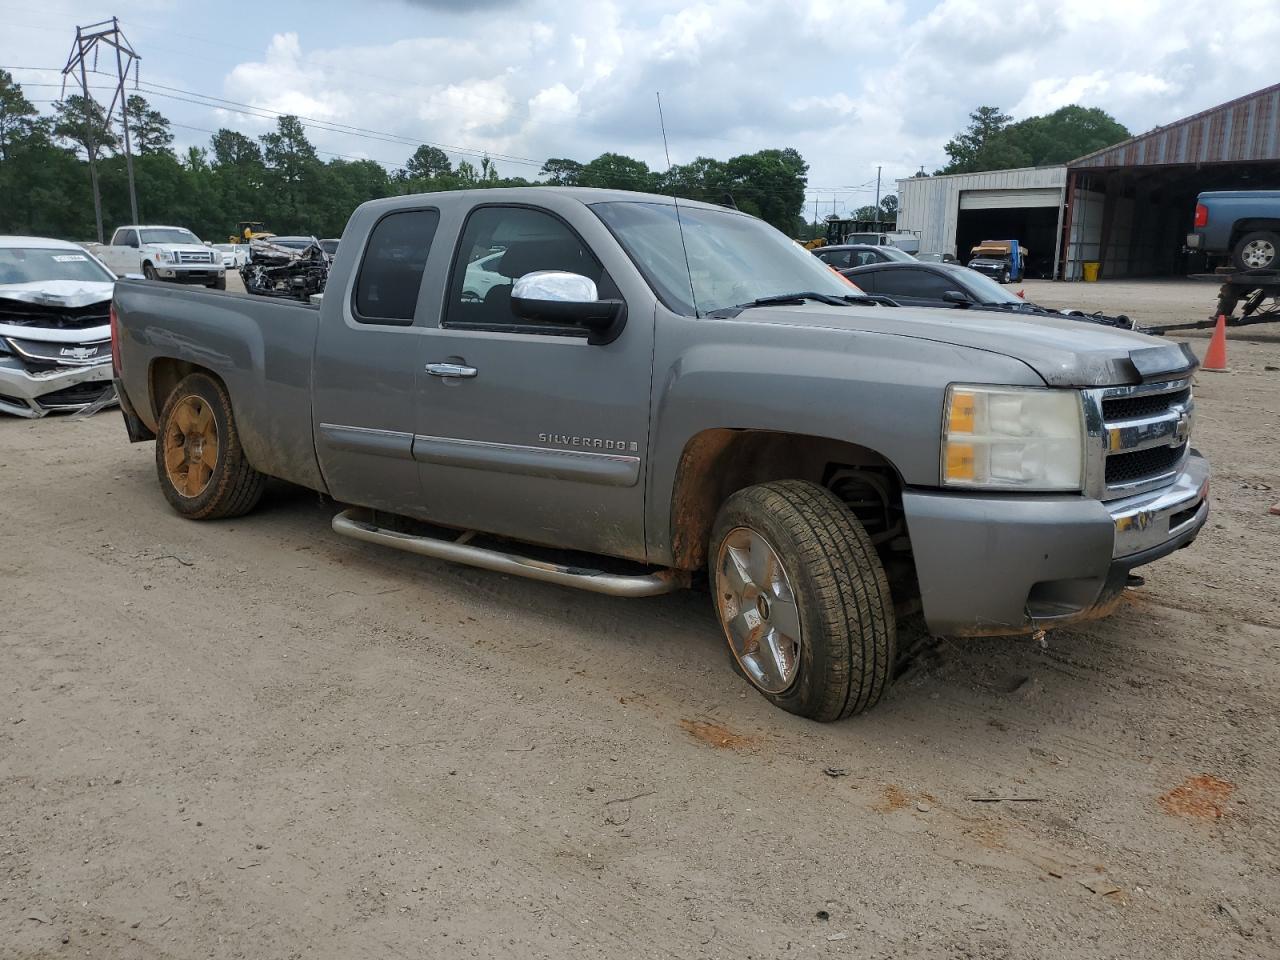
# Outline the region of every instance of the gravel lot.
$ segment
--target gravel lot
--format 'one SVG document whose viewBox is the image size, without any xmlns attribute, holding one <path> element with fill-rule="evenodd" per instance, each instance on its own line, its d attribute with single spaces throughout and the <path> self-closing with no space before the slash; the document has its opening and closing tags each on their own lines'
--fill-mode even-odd
<svg viewBox="0 0 1280 960">
<path fill-rule="evenodd" d="M 334 506 L 305 491 L 276 487 L 255 514 L 233 522 L 194 525 L 169 511 L 155 483 L 152 444 L 128 445 L 116 410 L 87 419 L 0 420 L 0 890 L 0 958 L 708 957 L 1260 957 L 1280 955 L 1280 611 L 1280 518 L 1267 512 L 1280 497 L 1280 328 L 1233 332 L 1230 374 L 1200 374 L 1198 444 L 1215 464 L 1212 520 L 1197 545 L 1157 564 L 1111 619 L 1046 640 L 931 641 L 922 647 L 879 709 L 841 725 L 816 726 L 770 708 L 731 673 L 705 596 L 689 593 L 645 601 L 614 600 L 416 558 L 338 538 L 328 529 Z M 1026 284 L 1029 297 L 1048 304 L 1103 306 L 1149 319 L 1204 316 L 1213 293 L 1189 283 Z"/>
</svg>

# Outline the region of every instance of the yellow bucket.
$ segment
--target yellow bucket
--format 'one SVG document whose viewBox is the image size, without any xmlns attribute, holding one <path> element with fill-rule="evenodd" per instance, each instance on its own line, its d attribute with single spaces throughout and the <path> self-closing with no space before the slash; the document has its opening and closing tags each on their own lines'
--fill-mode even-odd
<svg viewBox="0 0 1280 960">
<path fill-rule="evenodd" d="M 1083 263 L 1083 278 L 1085 282 L 1095 282 L 1099 279 L 1100 266 L 1100 262 L 1094 261 L 1088 261 Z"/>
</svg>

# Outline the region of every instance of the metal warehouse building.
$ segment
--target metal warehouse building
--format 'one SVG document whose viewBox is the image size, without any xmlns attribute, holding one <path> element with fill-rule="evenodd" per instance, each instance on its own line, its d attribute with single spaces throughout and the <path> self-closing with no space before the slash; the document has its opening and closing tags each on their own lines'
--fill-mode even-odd
<svg viewBox="0 0 1280 960">
<path fill-rule="evenodd" d="M 1197 193 L 1210 189 L 1280 189 L 1280 88 L 1277 84 L 1059 166 L 900 179 L 898 228 L 919 233 L 922 252 L 950 252 L 964 259 L 972 246 L 984 239 L 1017 239 L 1029 249 L 1030 275 L 1080 279 L 1085 261 L 1100 261 L 1102 277 L 1182 275 L 1204 267 L 1182 252 L 1183 238 L 1190 228 Z"/>
</svg>

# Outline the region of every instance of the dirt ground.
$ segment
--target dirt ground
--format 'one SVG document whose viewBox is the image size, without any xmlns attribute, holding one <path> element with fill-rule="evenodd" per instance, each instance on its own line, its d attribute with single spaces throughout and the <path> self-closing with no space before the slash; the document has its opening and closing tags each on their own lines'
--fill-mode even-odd
<svg viewBox="0 0 1280 960">
<path fill-rule="evenodd" d="M 1213 517 L 1197 544 L 1155 565 L 1110 620 L 1032 640 L 929 641 L 877 710 L 839 725 L 819 726 L 774 710 L 732 674 L 705 595 L 627 601 L 589 595 L 364 546 L 331 533 L 332 504 L 304 491 L 278 486 L 254 514 L 234 522 L 195 525 L 169 511 L 155 483 L 152 444 L 128 445 L 116 410 L 84 420 L 0 421 L 0 958 L 528 957 L 1197 958 L 1280 956 L 1280 611 L 1280 518 L 1267 512 L 1280 497 L 1280 330 L 1232 333 L 1231 373 L 1199 375 L 1197 443 L 1214 462 Z M 1026 285 L 1042 303 L 1103 297 L 1108 308 L 1201 316 L 1208 298 L 1182 284 Z"/>
</svg>

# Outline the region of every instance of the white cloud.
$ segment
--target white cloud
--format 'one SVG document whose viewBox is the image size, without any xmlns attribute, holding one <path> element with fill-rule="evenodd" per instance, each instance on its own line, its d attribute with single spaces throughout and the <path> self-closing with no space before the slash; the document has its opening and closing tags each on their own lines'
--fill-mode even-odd
<svg viewBox="0 0 1280 960">
<path fill-rule="evenodd" d="M 486 0 L 379 0 L 325 10 L 298 33 L 290 10 L 264 4 L 250 20 L 210 17 L 213 28 L 193 23 L 187 7 L 141 8 L 122 0 L 131 37 L 144 56 L 143 77 L 257 106 L 422 140 L 535 159 L 562 155 L 586 160 L 612 149 L 662 166 L 654 93 L 661 90 L 673 161 L 793 145 L 810 161 L 812 185 L 864 184 L 882 164 L 887 179 L 944 163 L 943 146 L 979 104 L 997 105 L 1019 118 L 1074 102 L 1105 108 L 1137 133 L 1274 82 L 1274 51 L 1280 47 L 1280 3 L 1255 4 L 1247 16 L 1207 16 L 1203 6 L 1179 0 L 1127 0 L 1123 3 L 1082 4 L 1077 0 L 733 0 Z M 157 98 L 153 104 L 177 121 L 196 127 L 229 125 L 257 135 L 271 122 Z M 310 134 L 320 149 L 402 163 L 412 147 L 314 130 Z M 25 40 L 46 41 L 35 31 L 14 38 L 0 37 L 0 64 L 26 61 Z M 68 24 L 89 20 L 87 4 L 49 0 L 26 16 L 49 9 Z M 499 162 L 506 173 L 531 175 L 537 167 Z M 59 34 L 50 62 L 65 57 L 66 39 Z M 870 200 L 848 191 L 849 207 Z"/>
</svg>

